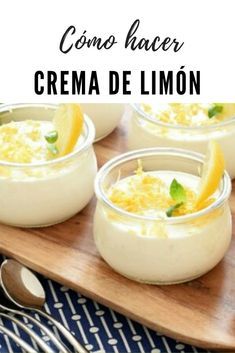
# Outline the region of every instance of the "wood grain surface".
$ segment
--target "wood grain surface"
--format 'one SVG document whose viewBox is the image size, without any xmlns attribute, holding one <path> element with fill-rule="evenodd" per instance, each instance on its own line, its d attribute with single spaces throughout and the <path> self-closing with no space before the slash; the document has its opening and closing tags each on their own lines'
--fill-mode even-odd
<svg viewBox="0 0 235 353">
<path fill-rule="evenodd" d="M 1 253 L 19 260 L 30 268 L 99 302 L 151 328 L 181 341 L 202 347 L 224 351 L 230 351 L 235 352 L 235 245 L 234 236 L 230 249 L 225 258 L 216 268 L 206 275 L 189 283 L 169 286 L 155 286 L 139 284 L 125 278 L 114 272 L 100 257 L 94 245 L 92 234 L 92 222 L 95 203 L 95 197 L 90 204 L 79 214 L 65 223 L 41 229 L 22 229 L 0 225 L 0 247 Z M 123 124 L 109 136 L 95 145 L 99 166 L 114 156 L 125 150 L 126 137 L 124 124 Z M 231 197 L 231 207 L 235 214 L 235 190 Z"/>
</svg>

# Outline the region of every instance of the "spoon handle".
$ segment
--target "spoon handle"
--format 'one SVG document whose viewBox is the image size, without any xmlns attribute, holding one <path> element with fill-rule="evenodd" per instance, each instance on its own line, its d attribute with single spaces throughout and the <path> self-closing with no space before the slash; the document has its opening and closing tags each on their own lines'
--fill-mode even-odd
<svg viewBox="0 0 235 353">
<path fill-rule="evenodd" d="M 45 353 L 54 353 L 54 352 L 43 340 L 43 339 L 32 330 L 29 328 L 19 320 L 17 319 L 13 316 L 8 314 L 2 313 L 0 313 L 0 316 L 5 318 L 13 322 L 29 335 L 38 345 Z"/>
<path fill-rule="evenodd" d="M 25 317 L 36 325 L 43 331 L 45 332 L 47 336 L 48 336 L 58 349 L 59 349 L 60 353 L 68 353 L 68 350 L 58 338 L 53 334 L 51 330 L 50 330 L 38 320 L 33 317 L 27 313 L 16 310 L 11 310 L 11 312 L 23 317 Z"/>
<path fill-rule="evenodd" d="M 29 345 L 19 337 L 15 334 L 6 328 L 4 326 L 0 325 L 0 331 L 5 334 L 9 337 L 22 348 L 28 353 L 39 353 L 35 350 Z"/>
<path fill-rule="evenodd" d="M 53 317 L 44 311 L 37 309 L 36 310 L 34 309 L 36 312 L 42 316 L 44 316 L 47 320 L 51 321 L 64 336 L 67 340 L 72 346 L 75 350 L 76 353 L 89 353 L 77 340 L 62 324 Z"/>
</svg>

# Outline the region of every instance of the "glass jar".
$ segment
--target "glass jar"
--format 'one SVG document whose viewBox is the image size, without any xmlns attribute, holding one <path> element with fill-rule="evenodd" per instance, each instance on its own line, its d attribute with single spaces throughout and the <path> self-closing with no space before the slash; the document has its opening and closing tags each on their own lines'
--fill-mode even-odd
<svg viewBox="0 0 235 353">
<path fill-rule="evenodd" d="M 216 200 L 206 208 L 194 213 L 176 217 L 162 217 L 144 216 L 127 212 L 113 204 L 107 196 L 107 191 L 116 181 L 132 175 L 136 168 L 138 160 L 141 160 L 144 172 L 155 171 L 173 171 L 176 178 L 178 172 L 187 173 L 193 177 L 198 176 L 198 170 L 202 167 L 203 157 L 199 154 L 190 151 L 168 148 L 154 148 L 135 151 L 123 154 L 106 163 L 98 172 L 95 183 L 95 191 L 98 201 L 94 219 L 94 237 L 96 245 L 102 257 L 114 270 L 131 279 L 141 282 L 153 284 L 169 284 L 189 281 L 206 273 L 220 262 L 228 248 L 231 240 L 231 215 L 228 203 L 228 199 L 231 191 L 231 184 L 229 176 L 225 173 L 218 190 Z"/>
<path fill-rule="evenodd" d="M 89 118 L 85 116 L 83 132 L 82 133 L 83 140 L 74 150 L 73 152 L 63 157 L 44 162 L 30 163 L 16 163 L 0 161 L 0 197 L 1 201 L 0 216 L 0 222 L 14 226 L 27 227 L 39 227 L 46 226 L 62 222 L 76 214 L 85 207 L 93 196 L 93 185 L 97 170 L 96 158 L 93 149 L 92 145 L 95 135 L 95 130 L 93 124 Z M 0 117 L 1 125 L 12 121 L 33 120 L 51 120 L 58 105 L 46 104 L 10 104 L 0 106 Z"/>
<path fill-rule="evenodd" d="M 95 140 L 98 141 L 102 139 L 111 133 L 118 125 L 123 115 L 125 104 L 114 104 L 92 103 L 82 103 L 81 106 L 83 111 L 90 117 L 93 122 L 95 126 L 96 134 Z"/>
<path fill-rule="evenodd" d="M 235 147 L 235 117 L 213 125 L 192 127 L 164 123 L 147 114 L 141 109 L 140 104 L 133 104 L 129 114 L 131 115 L 129 124 L 128 139 L 128 149 L 131 150 L 152 147 L 166 147 L 183 148 L 205 154 L 207 149 L 208 142 L 211 140 L 215 140 L 219 142 L 224 153 L 226 162 L 226 168 L 231 178 L 235 178 L 235 155 L 233 151 Z"/>
</svg>

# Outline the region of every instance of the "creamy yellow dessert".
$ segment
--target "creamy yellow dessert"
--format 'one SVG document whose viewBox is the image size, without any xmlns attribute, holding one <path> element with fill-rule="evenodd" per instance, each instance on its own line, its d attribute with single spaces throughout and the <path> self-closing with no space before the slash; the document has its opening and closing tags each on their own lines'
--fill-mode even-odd
<svg viewBox="0 0 235 353">
<path fill-rule="evenodd" d="M 59 109 L 56 112 L 52 121 L 34 120 L 12 121 L 1 126 L 0 127 L 0 142 L 1 146 L 0 153 L 0 161 L 4 161 L 18 163 L 29 163 L 44 162 L 56 158 L 58 158 L 71 152 L 81 144 L 84 139 L 82 135 L 83 119 L 80 109 L 77 105 L 61 105 Z"/>
<path fill-rule="evenodd" d="M 72 216 L 81 210 L 89 201 L 93 194 L 93 184 L 97 169 L 96 160 L 92 146 L 95 134 L 93 124 L 87 117 L 83 118 L 80 113 L 80 108 L 76 105 L 69 104 L 58 106 L 33 105 L 22 105 L 1 107 L 2 124 L 0 128 L 0 191 L 3 202 L 0 212 L 0 221 L 8 224 L 28 227 L 43 226 L 60 222 Z"/>
<path fill-rule="evenodd" d="M 187 175 L 187 174 L 178 172 L 176 180 L 174 176 L 175 173 L 170 171 L 158 171 L 145 173 L 141 167 L 136 174 L 120 180 L 111 187 L 108 193 L 109 200 L 118 207 L 128 212 L 144 216 L 148 216 L 166 218 L 169 216 L 179 216 L 195 212 L 196 194 L 196 190 L 199 179 L 200 178 Z"/>
<path fill-rule="evenodd" d="M 201 177 L 197 173 L 199 165 L 198 157 L 182 151 L 159 149 L 138 151 L 134 154 L 126 154 L 110 162 L 99 171 L 96 180 L 96 193 L 98 200 L 94 222 L 94 236 L 97 247 L 101 255 L 115 270 L 128 277 L 138 281 L 156 284 L 165 284 L 183 282 L 198 277 L 213 268 L 223 257 L 231 241 L 231 215 L 227 200 L 230 192 L 231 183 L 227 174 L 222 178 L 224 167 L 223 157 L 220 148 L 217 143 L 211 142 L 210 149 Z M 133 166 L 134 160 L 141 160 L 144 167 L 139 164 L 137 171 L 131 173 L 129 166 Z M 114 179 L 114 170 L 119 170 L 118 179 Z M 154 168 L 155 163 L 159 168 Z"/>
<path fill-rule="evenodd" d="M 194 104 L 171 103 L 167 104 L 155 103 L 157 104 L 141 104 L 140 108 L 146 113 L 158 121 L 163 123 L 170 124 L 178 126 L 179 125 L 191 127 L 207 126 L 217 124 L 225 120 L 235 117 L 235 104 L 216 103 Z"/>
<path fill-rule="evenodd" d="M 53 159 L 57 156 L 56 152 L 51 151 L 49 146 L 46 140 L 46 136 L 54 129 L 52 122 L 44 121 L 24 120 L 26 121 L 13 121 L 9 123 L 0 126 L 0 143 L 1 147 L 0 152 L 0 161 L 4 161 L 18 163 L 33 163 L 47 161 Z"/>
<path fill-rule="evenodd" d="M 125 104 L 116 103 L 82 103 L 81 106 L 83 112 L 89 116 L 95 125 L 96 135 L 95 139 L 97 141 L 105 137 L 111 133 L 115 129 L 119 123 L 124 113 Z"/>
<path fill-rule="evenodd" d="M 210 140 L 216 140 L 221 145 L 225 158 L 227 171 L 233 179 L 235 176 L 235 157 L 233 151 L 235 147 L 235 104 L 231 103 L 215 103 L 193 104 L 184 104 L 178 103 L 162 104 L 157 102 L 152 104 L 134 104 L 132 107 L 132 117 L 129 124 L 128 141 L 128 148 L 131 150 L 150 147 L 165 147 L 182 148 L 187 149 L 205 154 Z"/>
</svg>

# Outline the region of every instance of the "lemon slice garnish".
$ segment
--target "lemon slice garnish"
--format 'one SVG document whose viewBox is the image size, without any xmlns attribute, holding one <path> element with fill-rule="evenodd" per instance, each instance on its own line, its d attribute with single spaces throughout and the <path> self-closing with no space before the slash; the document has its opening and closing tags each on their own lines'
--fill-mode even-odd
<svg viewBox="0 0 235 353">
<path fill-rule="evenodd" d="M 214 141 L 210 141 L 208 146 L 208 150 L 205 161 L 202 171 L 201 181 L 200 181 L 198 194 L 196 202 L 196 208 L 202 204 L 211 196 L 212 196 L 219 186 L 222 177 L 224 173 L 225 166 L 225 162 L 223 153 L 219 144 Z"/>
<path fill-rule="evenodd" d="M 83 120 L 84 122 L 83 114 L 78 104 L 62 104 L 56 111 L 53 120 L 53 124 L 58 134 L 58 138 L 56 142 L 56 146 L 58 150 L 59 156 L 63 156 L 68 154 L 72 152 L 78 140 L 78 139 L 82 132 L 83 126 Z"/>
</svg>

